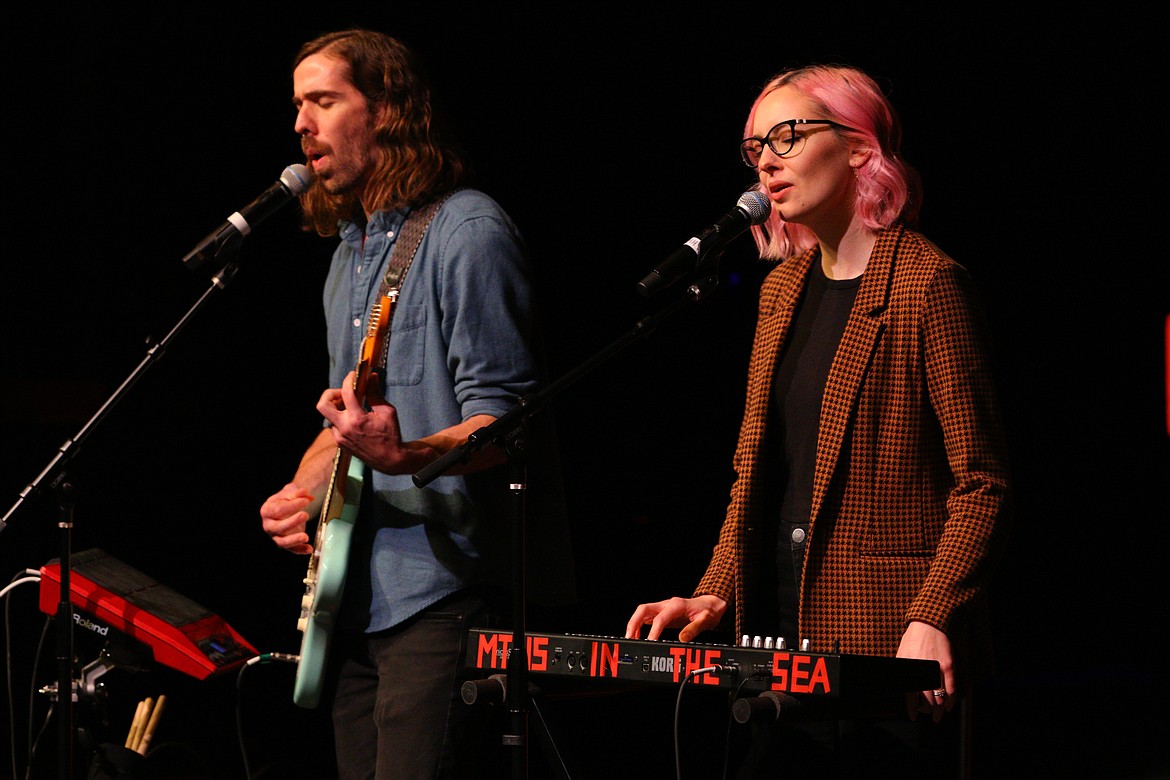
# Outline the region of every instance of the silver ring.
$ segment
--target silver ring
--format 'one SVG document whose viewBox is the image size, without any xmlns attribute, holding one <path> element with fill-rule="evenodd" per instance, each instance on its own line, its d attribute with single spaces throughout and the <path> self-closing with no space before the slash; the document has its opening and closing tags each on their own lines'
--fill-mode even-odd
<svg viewBox="0 0 1170 780">
<path fill-rule="evenodd" d="M 946 689 L 940 689 L 932 692 L 935 697 L 946 697 Z"/>
</svg>

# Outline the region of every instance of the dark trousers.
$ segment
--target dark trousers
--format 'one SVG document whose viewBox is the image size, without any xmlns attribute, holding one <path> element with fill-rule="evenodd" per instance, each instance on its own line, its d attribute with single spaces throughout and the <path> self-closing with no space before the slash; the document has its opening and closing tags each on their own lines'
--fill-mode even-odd
<svg viewBox="0 0 1170 780">
<path fill-rule="evenodd" d="M 488 716 L 468 706 L 461 700 L 460 688 L 470 673 L 463 668 L 468 628 L 490 626 L 491 615 L 483 599 L 463 594 L 440 603 L 400 627 L 379 634 L 337 635 L 331 665 L 335 671 L 335 694 L 332 708 L 339 780 L 431 780 L 438 778 L 491 777 L 484 772 L 503 761 L 500 737 Z"/>
</svg>

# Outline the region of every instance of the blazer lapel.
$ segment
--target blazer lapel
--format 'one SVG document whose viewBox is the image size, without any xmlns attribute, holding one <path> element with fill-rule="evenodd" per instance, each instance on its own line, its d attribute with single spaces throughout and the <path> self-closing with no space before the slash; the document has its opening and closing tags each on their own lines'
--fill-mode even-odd
<svg viewBox="0 0 1170 780">
<path fill-rule="evenodd" d="M 823 400 L 819 433 L 811 512 L 812 524 L 816 520 L 839 460 L 846 429 L 855 411 L 860 386 L 867 371 L 884 325 L 883 315 L 888 304 L 893 271 L 893 259 L 903 228 L 895 227 L 881 231 L 875 244 L 829 374 Z"/>
</svg>

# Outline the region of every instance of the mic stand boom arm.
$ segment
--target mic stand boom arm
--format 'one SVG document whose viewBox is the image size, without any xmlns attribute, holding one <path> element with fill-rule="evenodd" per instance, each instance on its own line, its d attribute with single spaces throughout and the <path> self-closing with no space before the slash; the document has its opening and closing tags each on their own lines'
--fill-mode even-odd
<svg viewBox="0 0 1170 780">
<path fill-rule="evenodd" d="M 43 482 L 56 480 L 70 460 L 75 456 L 83 442 L 102 420 L 130 389 L 165 352 L 173 339 L 192 318 L 195 312 L 203 306 L 215 290 L 225 288 L 238 271 L 234 262 L 229 262 L 212 279 L 212 284 L 167 335 L 148 350 L 147 355 L 74 437 L 67 440 L 60 446 L 57 454 L 45 469 L 20 493 L 17 501 L 0 520 L 0 533 L 4 530 L 9 519 L 15 515 L 26 500 L 39 494 Z"/>
<path fill-rule="evenodd" d="M 544 389 L 522 397 L 512 409 L 491 423 L 472 432 L 464 443 L 415 473 L 412 478 L 417 487 L 424 487 L 453 467 L 470 459 L 473 453 L 494 442 L 505 448 L 511 465 L 510 484 L 513 494 L 512 559 L 512 584 L 513 624 L 511 648 L 507 661 L 506 692 L 512 733 L 503 740 L 512 751 L 513 778 L 527 778 L 527 717 L 529 701 L 525 615 L 527 602 L 526 596 L 525 517 L 523 492 L 526 488 L 524 427 L 529 419 L 541 409 L 548 400 L 579 379 L 588 374 L 628 346 L 652 333 L 659 323 L 688 304 L 702 299 L 717 285 L 717 276 L 713 274 L 691 284 L 683 295 L 656 313 L 643 317 L 625 334 Z"/>
</svg>

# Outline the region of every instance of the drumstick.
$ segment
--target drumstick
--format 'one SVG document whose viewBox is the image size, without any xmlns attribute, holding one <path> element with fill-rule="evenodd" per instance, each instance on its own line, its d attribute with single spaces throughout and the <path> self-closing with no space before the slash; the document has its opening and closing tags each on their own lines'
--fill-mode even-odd
<svg viewBox="0 0 1170 780">
<path fill-rule="evenodd" d="M 137 747 L 135 748 L 138 753 L 145 755 L 148 746 L 152 738 L 159 721 L 166 699 L 166 695 L 160 695 L 154 707 Z"/>
<path fill-rule="evenodd" d="M 137 736 L 144 718 L 143 711 L 149 700 L 140 701 L 137 707 L 128 734 L 124 747 L 134 750 L 137 740 Z"/>
</svg>

